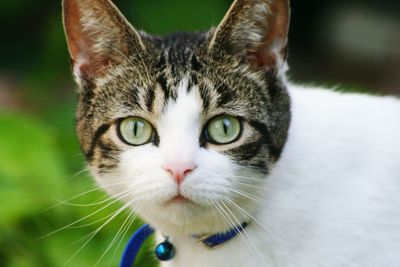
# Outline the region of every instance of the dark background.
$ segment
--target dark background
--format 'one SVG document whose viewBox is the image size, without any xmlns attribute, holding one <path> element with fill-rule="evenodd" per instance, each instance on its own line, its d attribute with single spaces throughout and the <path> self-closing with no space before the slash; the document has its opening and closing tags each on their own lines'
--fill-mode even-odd
<svg viewBox="0 0 400 267">
<path fill-rule="evenodd" d="M 68 55 L 61 23 L 61 1 L 1 0 L 0 5 L 0 226 L 0 266 L 61 266 L 83 246 L 87 239 L 83 238 L 103 225 L 119 205 L 111 205 L 66 229 L 62 228 L 104 207 L 107 203 L 103 194 L 97 191 L 90 191 L 82 196 L 78 195 L 95 187 L 85 170 L 84 162 L 74 132 L 74 122 L 75 88 L 70 71 Z M 291 80 L 306 84 L 330 86 L 339 85 L 348 90 L 384 94 L 400 94 L 400 0 L 325 0 L 293 0 L 289 59 Z M 155 34 L 163 34 L 174 31 L 204 30 L 219 23 L 232 1 L 224 0 L 117 0 L 117 4 L 136 27 Z M 125 220 L 126 215 L 122 215 L 106 225 L 66 266 L 93 266 L 104 253 Z M 121 246 L 114 244 L 103 259 L 99 260 L 99 266 L 116 266 L 121 252 Z M 150 254 L 143 254 L 142 259 L 147 267 Z M 131 233 L 138 223 L 122 229 Z M 44 238 L 40 237 L 58 229 L 63 230 Z M 79 196 L 67 203 L 59 202 L 74 196 Z M 122 233 L 116 240 L 121 240 Z"/>
</svg>

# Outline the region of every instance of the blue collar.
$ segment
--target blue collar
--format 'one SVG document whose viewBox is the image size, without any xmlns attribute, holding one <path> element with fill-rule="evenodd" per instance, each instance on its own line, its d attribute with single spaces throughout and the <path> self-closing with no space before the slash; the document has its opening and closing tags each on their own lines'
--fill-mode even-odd
<svg viewBox="0 0 400 267">
<path fill-rule="evenodd" d="M 201 242 L 208 248 L 212 249 L 220 246 L 224 243 L 228 241 L 233 238 L 247 227 L 248 223 L 244 223 L 240 226 L 238 226 L 224 233 L 220 233 L 213 235 L 207 235 L 201 236 L 193 235 L 192 237 Z"/>
<path fill-rule="evenodd" d="M 126 247 L 121 260 L 120 267 L 130 267 L 134 266 L 135 260 L 137 255 L 143 244 L 148 237 L 154 233 L 154 229 L 148 225 L 146 223 L 134 233 L 130 239 Z M 198 236 L 194 235 L 193 237 L 207 247 L 211 249 L 216 248 L 233 238 L 246 228 L 248 224 L 244 222 L 243 224 L 232 229 L 225 233 L 220 233 L 213 235 L 202 236 Z"/>
</svg>

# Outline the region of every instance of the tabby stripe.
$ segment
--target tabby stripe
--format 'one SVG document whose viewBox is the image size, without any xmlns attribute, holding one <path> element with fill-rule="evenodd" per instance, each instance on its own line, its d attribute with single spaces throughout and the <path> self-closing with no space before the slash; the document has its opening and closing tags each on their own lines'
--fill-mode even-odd
<svg viewBox="0 0 400 267">
<path fill-rule="evenodd" d="M 103 159 L 107 159 L 113 161 L 117 161 L 116 156 L 117 155 L 113 155 L 109 152 L 114 152 L 114 154 L 118 153 L 121 151 L 116 146 L 112 144 L 108 144 L 104 142 L 100 140 L 98 143 L 98 147 L 100 148 L 101 155 Z"/>
<path fill-rule="evenodd" d="M 259 160 L 255 162 L 250 162 L 250 164 L 246 166 L 251 166 L 251 167 L 256 169 L 266 175 L 268 174 L 270 170 L 269 169 L 265 161 L 265 159 L 260 160 L 262 159 Z"/>
<path fill-rule="evenodd" d="M 139 100 L 140 98 L 138 92 L 140 91 L 136 88 L 132 88 L 126 93 L 127 97 L 127 100 L 124 101 L 123 104 L 128 107 L 135 108 L 139 106 Z"/>
<path fill-rule="evenodd" d="M 117 165 L 118 164 L 100 164 L 98 167 L 98 173 L 103 174 L 107 173 L 110 170 L 114 169 Z"/>
<path fill-rule="evenodd" d="M 262 148 L 263 142 L 262 138 L 259 139 L 259 140 L 249 143 L 244 144 L 231 150 L 230 149 L 230 154 L 234 155 L 236 157 L 241 160 L 247 161 L 257 156 L 261 148 Z"/>
<path fill-rule="evenodd" d="M 88 151 L 86 152 L 85 153 L 86 159 L 89 161 L 93 161 L 94 151 L 101 137 L 108 131 L 111 126 L 110 124 L 102 124 L 95 132 L 93 138 Z"/>
<path fill-rule="evenodd" d="M 192 89 L 194 88 L 194 86 L 198 85 L 198 79 L 196 75 L 194 73 L 189 80 L 188 86 L 187 89 L 187 93 L 190 94 Z"/>
<path fill-rule="evenodd" d="M 198 72 L 203 68 L 202 64 L 199 61 L 195 55 L 192 55 L 191 62 L 191 67 L 193 71 Z"/>
<path fill-rule="evenodd" d="M 159 60 L 155 66 L 155 68 L 157 71 L 158 72 L 159 72 L 164 69 L 165 69 L 167 62 L 166 64 L 166 59 L 164 55 L 162 54 L 159 59 Z"/>
<path fill-rule="evenodd" d="M 153 109 L 153 105 L 155 98 L 155 93 L 153 89 L 152 88 L 148 88 L 147 90 L 147 94 L 145 100 L 146 107 L 149 112 L 151 112 Z"/>
<path fill-rule="evenodd" d="M 249 121 L 249 124 L 260 133 L 263 137 L 263 143 L 267 145 L 270 153 L 272 157 L 276 160 L 279 159 L 280 156 L 282 151 L 282 148 L 280 148 L 276 147 L 270 135 L 267 125 L 261 122 L 252 120 L 254 121 Z"/>
<path fill-rule="evenodd" d="M 203 109 L 206 110 L 209 108 L 210 104 L 210 98 L 208 90 L 206 86 L 202 85 L 199 89 L 200 95 L 202 99 L 203 105 Z"/>
<path fill-rule="evenodd" d="M 233 157 L 237 161 L 239 165 L 243 165 L 243 166 L 255 168 L 266 175 L 269 171 L 266 161 L 267 160 L 263 157 L 263 153 L 260 153 L 260 150 L 265 150 L 267 145 L 263 144 L 263 139 L 261 136 L 259 139 L 253 142 L 244 144 L 231 150 L 226 153 Z"/>
<path fill-rule="evenodd" d="M 219 96 L 217 102 L 218 106 L 223 106 L 228 103 L 232 101 L 235 97 L 233 90 L 230 90 L 226 84 L 223 83 L 217 87 L 216 90 L 217 91 Z"/>
<path fill-rule="evenodd" d="M 170 93 L 168 89 L 168 85 L 167 80 L 163 75 L 160 75 L 157 79 L 157 83 L 159 83 L 164 94 L 164 102 L 167 103 L 169 98 Z"/>
<path fill-rule="evenodd" d="M 278 80 L 275 73 L 270 71 L 265 74 L 265 80 L 267 81 L 268 87 L 268 92 L 271 98 L 274 98 L 281 95 L 279 94 L 285 90 L 285 86 Z"/>
</svg>

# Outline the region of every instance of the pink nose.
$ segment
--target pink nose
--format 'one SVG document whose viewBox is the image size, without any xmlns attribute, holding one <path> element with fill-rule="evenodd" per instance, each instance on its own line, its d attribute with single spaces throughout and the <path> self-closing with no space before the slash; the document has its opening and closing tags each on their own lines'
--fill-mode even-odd
<svg viewBox="0 0 400 267">
<path fill-rule="evenodd" d="M 171 163 L 169 164 L 164 164 L 163 167 L 170 175 L 175 181 L 177 184 L 181 184 L 184 180 L 197 166 L 193 163 L 184 163 L 180 164 L 176 163 Z"/>
</svg>

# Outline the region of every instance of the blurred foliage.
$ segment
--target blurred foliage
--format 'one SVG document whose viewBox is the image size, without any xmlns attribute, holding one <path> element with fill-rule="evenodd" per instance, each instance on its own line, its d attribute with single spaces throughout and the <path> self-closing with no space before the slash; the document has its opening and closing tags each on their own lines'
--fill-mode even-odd
<svg viewBox="0 0 400 267">
<path fill-rule="evenodd" d="M 8 75 L 19 92 L 10 91 L 22 102 L 22 107 L 11 109 L 0 108 L 0 265 L 10 267 L 94 266 L 117 266 L 125 244 L 128 238 L 141 223 L 137 220 L 128 229 L 127 224 L 130 218 L 127 211 L 108 222 L 121 205 L 110 200 L 96 186 L 87 172 L 83 171 L 85 166 L 74 131 L 74 85 L 71 77 L 67 49 L 61 22 L 61 1 L 48 0 L 44 1 L 12 0 L 14 1 L 0 1 L 0 29 L 4 38 L 0 45 L 0 75 Z M 121 1 L 114 1 L 138 29 L 143 29 L 156 34 L 164 34 L 168 32 L 182 30 L 201 30 L 217 24 L 222 17 L 230 2 L 209 0 L 199 1 L 174 0 L 162 1 L 137 0 L 133 1 Z M 157 266 L 151 250 L 146 248 L 140 253 L 138 266 Z M 152 246 L 151 241 L 145 246 Z"/>
</svg>

